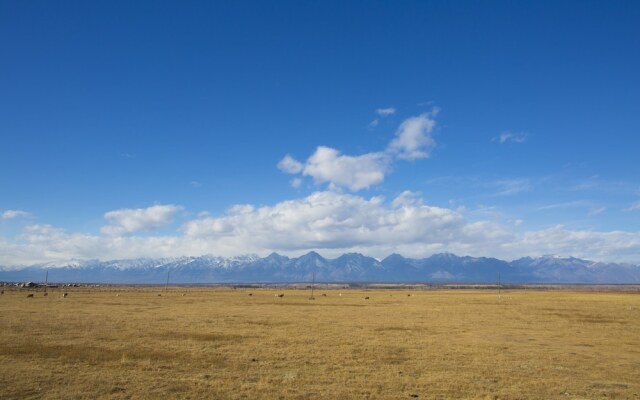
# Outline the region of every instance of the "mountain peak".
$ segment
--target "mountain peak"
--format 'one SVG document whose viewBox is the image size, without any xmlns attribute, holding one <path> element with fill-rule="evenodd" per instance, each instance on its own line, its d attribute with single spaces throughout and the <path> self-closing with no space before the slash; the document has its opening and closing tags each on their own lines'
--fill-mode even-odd
<svg viewBox="0 0 640 400">
<path fill-rule="evenodd" d="M 314 258 L 325 259 L 320 254 L 314 251 L 311 251 L 307 253 L 298 258 L 303 259 L 309 259 Z"/>
<path fill-rule="evenodd" d="M 276 252 L 272 252 L 265 258 L 268 259 L 272 259 L 277 260 L 284 259 L 288 259 L 290 258 L 279 254 Z"/>
<path fill-rule="evenodd" d="M 383 259 L 382 261 L 383 263 L 393 261 L 400 261 L 405 260 L 407 259 L 403 256 L 397 253 L 393 253 Z"/>
</svg>

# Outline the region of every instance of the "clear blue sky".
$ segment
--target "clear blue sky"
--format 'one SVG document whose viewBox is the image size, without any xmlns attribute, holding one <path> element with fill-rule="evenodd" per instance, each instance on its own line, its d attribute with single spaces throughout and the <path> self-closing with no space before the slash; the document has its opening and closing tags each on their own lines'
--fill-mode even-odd
<svg viewBox="0 0 640 400">
<path fill-rule="evenodd" d="M 379 257 L 395 251 L 422 257 L 440 251 L 511 258 L 549 253 L 640 263 L 640 3 L 636 1 L 449 2 L 403 1 L 180 2 L 176 1 L 1 1 L 0 8 L 0 265 L 91 258 L 280 252 L 294 255 L 315 249 L 327 255 L 356 250 Z M 288 168 L 280 161 L 290 154 Z M 335 151 L 327 156 L 318 146 Z"/>
</svg>

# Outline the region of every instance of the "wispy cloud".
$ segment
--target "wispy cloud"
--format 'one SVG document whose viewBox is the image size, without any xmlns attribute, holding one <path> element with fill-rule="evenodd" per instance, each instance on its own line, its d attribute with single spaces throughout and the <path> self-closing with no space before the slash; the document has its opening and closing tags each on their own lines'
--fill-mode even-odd
<svg viewBox="0 0 640 400">
<path fill-rule="evenodd" d="M 376 112 L 379 116 L 384 117 L 392 115 L 396 113 L 396 109 L 393 107 L 390 107 L 386 108 L 380 108 L 376 109 Z"/>
<path fill-rule="evenodd" d="M 30 217 L 31 213 L 21 210 L 6 210 L 1 214 L 1 218 L 6 220 L 10 219 L 19 218 Z"/>
<path fill-rule="evenodd" d="M 380 119 L 390 116 L 396 113 L 396 109 L 393 107 L 390 107 L 386 108 L 380 108 L 376 109 L 376 114 L 379 116 L 373 120 L 369 123 L 369 128 L 374 128 L 378 126 L 380 122 Z"/>
<path fill-rule="evenodd" d="M 498 180 L 491 183 L 492 186 L 496 187 L 498 191 L 494 194 L 497 196 L 509 196 L 518 194 L 524 192 L 530 191 L 533 188 L 529 179 L 505 179 L 503 180 Z"/>
<path fill-rule="evenodd" d="M 633 182 L 617 180 L 609 180 L 603 179 L 598 175 L 594 175 L 587 178 L 566 186 L 565 189 L 571 191 L 589 191 L 605 193 L 635 195 L 640 195 L 640 189 L 638 186 L 637 182 Z"/>
<path fill-rule="evenodd" d="M 294 188 L 298 188 L 302 185 L 303 181 L 301 178 L 296 178 L 298 177 L 294 178 L 290 181 L 290 185 Z"/>
<path fill-rule="evenodd" d="M 190 184 L 190 186 L 194 188 L 198 188 L 202 187 L 202 184 L 198 181 L 191 181 Z"/>
<path fill-rule="evenodd" d="M 633 202 L 635 203 L 629 204 L 631 205 L 624 210 L 626 211 L 636 211 L 640 210 L 640 201 Z"/>
<path fill-rule="evenodd" d="M 605 210 L 606 212 L 606 207 L 602 206 L 598 207 L 594 207 L 590 208 L 587 214 L 588 217 L 593 217 L 603 213 Z"/>
<path fill-rule="evenodd" d="M 535 211 L 543 211 L 556 209 L 569 208 L 580 208 L 589 207 L 592 203 L 588 201 L 584 200 L 576 200 L 564 202 L 554 203 L 538 207 Z"/>
<path fill-rule="evenodd" d="M 507 131 L 497 136 L 492 138 L 492 141 L 496 141 L 502 144 L 509 142 L 516 143 L 523 143 L 527 140 L 528 136 L 526 133 L 515 133 Z"/>
</svg>

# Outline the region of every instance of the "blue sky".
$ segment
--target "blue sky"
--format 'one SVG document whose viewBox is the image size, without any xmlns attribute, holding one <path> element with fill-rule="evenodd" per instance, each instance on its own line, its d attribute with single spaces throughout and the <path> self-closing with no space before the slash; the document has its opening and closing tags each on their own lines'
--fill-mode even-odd
<svg viewBox="0 0 640 400">
<path fill-rule="evenodd" d="M 508 258 L 553 253 L 601 260 L 640 263 L 640 171 L 637 154 L 640 147 L 640 4 L 634 1 L 486 2 L 236 2 L 2 1 L 0 11 L 0 264 L 11 265 L 79 259 L 281 252 L 293 256 L 313 249 L 329 256 L 355 250 L 381 258 L 394 251 L 417 257 L 443 251 Z"/>
</svg>

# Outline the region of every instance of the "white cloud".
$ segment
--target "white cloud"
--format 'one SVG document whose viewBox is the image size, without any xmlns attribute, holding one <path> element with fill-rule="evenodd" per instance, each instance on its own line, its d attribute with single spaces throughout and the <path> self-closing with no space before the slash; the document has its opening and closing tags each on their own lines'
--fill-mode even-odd
<svg viewBox="0 0 640 400">
<path fill-rule="evenodd" d="M 5 210 L 1 215 L 1 219 L 10 219 L 28 217 L 32 215 L 28 212 L 21 210 Z"/>
<path fill-rule="evenodd" d="M 202 187 L 202 184 L 200 182 L 196 181 L 191 181 L 190 184 L 190 186 L 194 188 L 198 188 Z"/>
<path fill-rule="evenodd" d="M 435 144 L 435 142 L 431 135 L 436 125 L 435 116 L 438 112 L 438 108 L 431 111 L 418 116 L 409 118 L 402 122 L 395 134 L 396 136 L 389 144 L 387 151 L 402 159 L 413 160 L 421 158 L 427 158 Z"/>
<path fill-rule="evenodd" d="M 416 195 L 405 191 L 387 205 L 381 197 L 364 198 L 358 196 L 326 191 L 313 193 L 305 198 L 281 202 L 274 205 L 255 208 L 233 208 L 224 216 L 216 218 L 212 217 L 194 220 L 186 223 L 182 228 L 186 236 L 195 239 L 210 238 L 212 242 L 238 246 L 285 251 L 295 251 L 315 249 L 348 249 L 355 246 L 369 248 L 399 244 L 419 246 L 424 243 L 435 244 L 444 244 L 477 234 L 477 232 L 465 231 L 466 222 L 460 213 L 453 210 L 425 205 Z"/>
<path fill-rule="evenodd" d="M 497 141 L 501 144 L 508 142 L 519 143 L 524 143 L 527 139 L 528 135 L 525 133 L 515 133 L 507 131 L 500 134 L 499 136 L 492 138 L 492 141 Z"/>
<path fill-rule="evenodd" d="M 249 204 L 232 206 L 224 215 L 214 216 L 203 213 L 182 225 L 181 231 L 166 235 L 99 235 L 70 232 L 48 225 L 29 225 L 20 236 L 10 240 L 0 238 L 0 265 L 31 264 L 41 262 L 62 262 L 74 259 L 113 259 L 147 257 L 168 257 L 211 254 L 229 256 L 253 252 L 263 255 L 275 251 L 294 256 L 316 249 L 329 258 L 354 250 L 380 259 L 396 251 L 408 257 L 425 257 L 437 252 L 447 251 L 462 255 L 487 256 L 511 259 L 527 255 L 558 254 L 596 260 L 640 262 L 640 232 L 602 232 L 570 230 L 560 225 L 543 230 L 519 232 L 522 228 L 517 220 L 503 224 L 493 220 L 469 220 L 463 207 L 455 209 L 427 205 L 418 193 L 406 191 L 389 200 L 378 196 L 367 198 L 351 194 L 323 191 L 304 197 L 259 207 Z M 137 216 L 147 209 L 122 211 L 115 219 L 122 222 L 120 230 L 129 232 L 139 229 L 153 229 L 169 221 L 174 209 L 155 219 Z"/>
<path fill-rule="evenodd" d="M 349 156 L 340 154 L 340 152 L 332 148 L 320 146 L 316 150 L 314 154 L 309 157 L 302 171 L 303 175 L 312 177 L 316 183 L 329 183 L 336 186 L 342 187 L 346 187 L 353 191 L 361 190 L 380 183 L 384 180 L 385 175 L 389 168 L 389 158 L 383 153 L 368 153 L 358 156 Z"/>
<path fill-rule="evenodd" d="M 404 120 L 397 130 L 394 137 L 384 151 L 371 152 L 355 156 L 342 154 L 339 150 L 325 146 L 319 146 L 313 154 L 303 163 L 287 154 L 277 165 L 280 170 L 287 173 L 312 177 L 316 184 L 327 183 L 330 188 L 347 188 L 354 192 L 374 186 L 383 182 L 386 175 L 390 172 L 394 160 L 399 159 L 412 160 L 428 157 L 431 150 L 435 146 L 435 142 L 431 136 L 436 123 L 434 118 L 438 111 L 435 107 L 432 111 Z M 393 109 L 378 109 L 382 114 L 389 115 Z M 301 182 L 294 181 L 299 186 Z"/>
<path fill-rule="evenodd" d="M 383 118 L 387 117 L 396 113 L 396 109 L 393 107 L 389 107 L 387 108 L 380 108 L 376 109 L 376 113 L 378 116 L 378 118 L 376 118 L 369 123 L 369 128 L 374 128 L 378 126 L 381 118 Z"/>
<path fill-rule="evenodd" d="M 555 254 L 567 256 L 574 256 L 593 260 L 616 261 L 624 261 L 638 264 L 640 259 L 640 232 L 611 231 L 607 232 L 597 232 L 585 230 L 570 230 L 561 225 L 542 230 L 527 232 L 518 240 L 511 243 L 505 243 L 501 247 L 509 253 L 516 254 L 528 254 L 534 256 L 538 256 L 546 254 Z"/>
<path fill-rule="evenodd" d="M 392 115 L 396 113 L 396 109 L 393 107 L 390 107 L 386 108 L 380 108 L 376 109 L 376 112 L 379 116 L 384 117 Z"/>
<path fill-rule="evenodd" d="M 303 170 L 304 166 L 303 164 L 296 160 L 291 156 L 287 154 L 277 165 L 278 169 L 286 173 L 295 174 L 299 173 Z"/>
<path fill-rule="evenodd" d="M 182 209 L 182 207 L 173 205 L 155 205 L 147 208 L 131 209 L 123 209 L 107 212 L 104 216 L 110 223 L 100 229 L 102 233 L 109 235 L 117 236 L 132 233 L 138 231 L 148 231 L 156 229 L 171 223 L 173 218 L 174 214 Z"/>
</svg>

